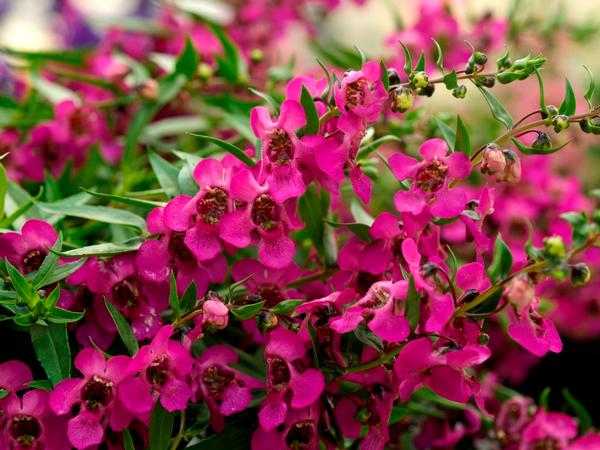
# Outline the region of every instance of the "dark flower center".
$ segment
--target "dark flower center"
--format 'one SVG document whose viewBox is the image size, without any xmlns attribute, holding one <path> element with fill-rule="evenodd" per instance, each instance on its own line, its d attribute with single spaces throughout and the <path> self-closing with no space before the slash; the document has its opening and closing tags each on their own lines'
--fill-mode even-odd
<svg viewBox="0 0 600 450">
<path fill-rule="evenodd" d="M 235 373 L 232 371 L 219 366 L 211 366 L 204 370 L 202 380 L 210 395 L 214 397 L 222 393 L 231 383 L 235 378 Z"/>
<path fill-rule="evenodd" d="M 213 225 L 219 222 L 219 221 L 228 210 L 228 195 L 226 191 L 218 187 L 207 187 L 204 196 L 197 202 L 196 207 L 197 213 L 205 224 Z"/>
<path fill-rule="evenodd" d="M 389 291 L 380 288 L 376 288 L 372 292 L 373 294 L 372 298 L 368 301 L 362 305 L 367 308 L 377 309 L 382 307 L 387 304 L 390 297 Z"/>
<path fill-rule="evenodd" d="M 286 387 L 289 382 L 291 378 L 291 374 L 287 363 L 279 357 L 267 358 L 268 368 L 268 372 L 270 383 L 276 390 L 280 390 Z"/>
<path fill-rule="evenodd" d="M 396 236 L 393 240 L 392 245 L 392 253 L 395 259 L 399 262 L 404 262 L 404 257 L 402 251 L 402 244 L 405 240 L 404 237 L 400 236 Z"/>
<path fill-rule="evenodd" d="M 43 141 L 38 148 L 39 152 L 46 161 L 50 163 L 56 162 L 60 160 L 61 148 L 51 137 L 49 137 Z"/>
<path fill-rule="evenodd" d="M 70 115 L 69 120 L 69 126 L 71 130 L 75 136 L 80 137 L 86 134 L 88 130 L 88 116 L 85 111 L 80 108 L 78 108 Z"/>
<path fill-rule="evenodd" d="M 284 298 L 280 290 L 277 286 L 272 284 L 262 285 L 257 289 L 257 293 L 265 302 L 265 307 L 272 307 L 276 305 L 281 302 Z"/>
<path fill-rule="evenodd" d="M 253 223 L 267 231 L 270 230 L 276 226 L 280 219 L 281 213 L 279 205 L 275 202 L 269 194 L 262 194 L 255 199 L 252 205 L 251 216 Z"/>
<path fill-rule="evenodd" d="M 313 422 L 309 421 L 300 421 L 292 425 L 286 435 L 285 440 L 287 446 L 292 449 L 305 449 L 310 448 L 311 443 L 313 440 L 315 430 Z"/>
<path fill-rule="evenodd" d="M 157 358 L 150 364 L 146 370 L 146 377 L 149 382 L 158 388 L 163 387 L 169 379 L 170 365 L 170 361 L 166 355 L 162 355 Z"/>
<path fill-rule="evenodd" d="M 31 249 L 23 256 L 22 261 L 22 266 L 25 273 L 29 273 L 38 270 L 42 264 L 47 254 L 48 253 L 40 249 Z"/>
<path fill-rule="evenodd" d="M 267 155 L 270 161 L 279 165 L 284 165 L 291 161 L 294 157 L 294 146 L 288 133 L 282 129 L 276 129 L 268 133 L 268 138 Z"/>
<path fill-rule="evenodd" d="M 97 411 L 102 407 L 106 407 L 112 399 L 113 389 L 113 382 L 110 381 L 98 376 L 94 376 L 83 386 L 81 393 L 81 398 L 86 408 L 91 411 Z"/>
<path fill-rule="evenodd" d="M 128 310 L 134 309 L 136 307 L 142 302 L 141 294 L 141 290 L 137 279 L 133 277 L 128 277 L 113 286 L 112 291 L 113 297 L 118 305 Z"/>
<path fill-rule="evenodd" d="M 564 447 L 555 439 L 550 437 L 547 437 L 542 439 L 530 442 L 527 448 L 531 450 L 560 450 Z"/>
<path fill-rule="evenodd" d="M 347 105 L 352 107 L 361 105 L 364 103 L 366 92 L 368 88 L 368 82 L 362 78 L 350 83 L 346 87 L 346 91 L 345 96 Z"/>
<path fill-rule="evenodd" d="M 36 440 L 41 436 L 42 430 L 40 423 L 35 417 L 28 415 L 17 415 L 12 418 L 8 429 L 11 436 L 21 446 L 26 448 L 28 447 L 32 447 Z"/>
<path fill-rule="evenodd" d="M 423 191 L 428 193 L 435 192 L 442 188 L 444 183 L 448 168 L 445 164 L 438 160 L 435 160 L 418 170 L 415 178 L 417 187 Z"/>
<path fill-rule="evenodd" d="M 173 232 L 169 237 L 168 247 L 169 253 L 177 258 L 183 262 L 196 262 L 196 259 L 191 251 L 187 247 L 184 242 L 185 232 Z"/>
<path fill-rule="evenodd" d="M 358 273 L 356 280 L 356 284 L 360 293 L 362 294 L 366 293 L 373 283 L 380 280 L 380 276 L 369 273 L 369 272 L 362 271 Z"/>
</svg>

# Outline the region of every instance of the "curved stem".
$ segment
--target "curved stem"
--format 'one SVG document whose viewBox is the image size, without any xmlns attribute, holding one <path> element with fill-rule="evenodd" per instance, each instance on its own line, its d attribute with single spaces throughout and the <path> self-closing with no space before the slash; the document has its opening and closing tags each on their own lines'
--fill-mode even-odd
<svg viewBox="0 0 600 450">
<path fill-rule="evenodd" d="M 379 358 L 363 363 L 349 367 L 344 370 L 344 374 L 355 373 L 371 369 L 378 366 L 382 365 L 392 360 L 400 351 L 403 346 L 404 345 L 400 345 L 387 352 L 383 353 Z"/>
<path fill-rule="evenodd" d="M 178 433 L 174 439 L 171 448 L 171 450 L 177 450 L 178 447 L 181 442 L 184 436 L 185 430 L 185 410 L 181 410 L 180 413 L 180 420 L 179 429 Z"/>
</svg>

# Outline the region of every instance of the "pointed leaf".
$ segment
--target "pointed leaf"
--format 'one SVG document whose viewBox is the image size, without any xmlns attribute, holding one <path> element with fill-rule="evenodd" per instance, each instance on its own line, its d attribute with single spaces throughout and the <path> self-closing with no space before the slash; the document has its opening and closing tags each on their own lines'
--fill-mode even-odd
<svg viewBox="0 0 600 450">
<path fill-rule="evenodd" d="M 167 412 L 158 400 L 156 402 L 150 418 L 149 441 L 149 446 L 150 450 L 164 450 L 169 448 L 169 442 L 173 433 L 174 417 L 174 413 Z"/>
<path fill-rule="evenodd" d="M 488 269 L 488 271 L 491 281 L 496 282 L 505 279 L 509 274 L 512 268 L 513 260 L 512 253 L 500 234 L 498 234 L 494 246 L 493 260 Z"/>
<path fill-rule="evenodd" d="M 246 320 L 255 317 L 265 304 L 264 300 L 256 303 L 241 306 L 230 310 L 232 314 L 236 319 L 241 320 Z"/>
<path fill-rule="evenodd" d="M 513 124 L 513 120 L 510 115 L 498 100 L 493 95 L 480 85 L 475 84 L 477 88 L 481 93 L 486 101 L 491 111 L 494 118 L 504 124 L 507 129 L 512 128 Z"/>
<path fill-rule="evenodd" d="M 66 324 L 53 324 L 51 323 L 47 325 L 35 324 L 30 328 L 31 339 L 37 358 L 54 386 L 63 380 L 70 377 L 71 361 L 71 356 L 67 333 Z"/>
<path fill-rule="evenodd" d="M 535 148 L 527 146 L 515 138 L 511 138 L 512 141 L 519 150 L 521 152 L 528 155 L 539 154 L 549 154 L 554 153 L 560 150 L 570 144 L 572 140 L 567 141 L 564 143 L 558 146 L 543 149 L 541 148 Z"/>
<path fill-rule="evenodd" d="M 461 152 L 470 157 L 471 155 L 471 142 L 469 134 L 464 123 L 459 115 L 457 115 L 457 119 L 456 138 L 454 148 L 455 151 Z"/>
<path fill-rule="evenodd" d="M 563 100 L 559 108 L 559 113 L 564 115 L 571 116 L 575 113 L 576 109 L 576 100 L 574 92 L 571 84 L 569 80 L 565 78 L 565 95 Z"/>
<path fill-rule="evenodd" d="M 584 97 L 587 102 L 590 109 L 593 109 L 593 105 L 592 100 L 594 95 L 595 89 L 595 84 L 594 77 L 592 73 L 588 67 L 584 65 L 583 67 L 584 67 L 588 74 L 589 78 L 589 83 L 587 88 L 584 94 Z"/>
<path fill-rule="evenodd" d="M 216 144 L 224 150 L 230 153 L 248 166 L 252 167 L 256 165 L 256 162 L 249 157 L 243 150 L 236 146 L 226 141 L 216 138 L 209 136 L 192 133 L 189 134 L 198 138 L 198 139 Z"/>
<path fill-rule="evenodd" d="M 105 305 L 115 324 L 118 332 L 122 340 L 129 352 L 132 356 L 136 354 L 139 349 L 139 345 L 131 328 L 129 324 L 120 312 L 105 298 Z"/>
<path fill-rule="evenodd" d="M 410 75 L 412 72 L 412 58 L 409 50 L 407 46 L 401 41 L 398 42 L 402 45 L 404 51 L 405 61 L 404 66 L 404 70 L 407 75 Z"/>
<path fill-rule="evenodd" d="M 302 86 L 302 89 L 300 101 L 303 107 L 305 113 L 306 119 L 306 125 L 300 131 L 299 135 L 313 135 L 319 133 L 319 118 L 317 110 L 315 104 L 314 99 L 305 86 Z"/>
</svg>

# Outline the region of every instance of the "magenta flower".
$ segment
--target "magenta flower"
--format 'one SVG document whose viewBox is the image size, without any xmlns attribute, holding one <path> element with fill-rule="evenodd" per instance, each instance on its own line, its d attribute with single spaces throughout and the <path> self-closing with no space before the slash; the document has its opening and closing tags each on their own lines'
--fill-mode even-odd
<svg viewBox="0 0 600 450">
<path fill-rule="evenodd" d="M 48 253 L 50 248 L 54 245 L 58 236 L 56 232 L 50 224 L 41 220 L 35 219 L 29 219 L 23 226 L 20 233 L 15 232 L 11 232 L 0 235 L 0 257 L 4 257 L 24 274 L 37 271 L 43 262 Z"/>
<path fill-rule="evenodd" d="M 286 89 L 286 98 L 300 102 L 301 98 L 302 89 L 304 86 L 315 100 L 315 105 L 319 116 L 325 114 L 328 108 L 324 102 L 320 100 L 328 84 L 327 78 L 316 79 L 310 76 L 297 76 L 288 82 Z"/>
<path fill-rule="evenodd" d="M 447 449 L 456 448 L 463 439 L 470 435 L 474 435 L 481 430 L 481 422 L 480 413 L 475 409 L 469 406 L 465 406 L 461 411 L 450 412 L 451 418 L 441 419 L 430 417 L 426 419 L 418 436 L 415 437 L 415 444 L 417 448 L 425 449 L 434 448 Z"/>
<path fill-rule="evenodd" d="M 547 412 L 543 409 L 539 408 L 529 424 L 525 428 L 522 433 L 519 446 L 519 450 L 527 450 L 540 445 L 544 445 L 551 448 L 566 448 L 571 449 L 570 443 L 577 435 L 577 424 L 575 419 L 563 413 L 551 412 Z"/>
<path fill-rule="evenodd" d="M 12 360 L 0 364 L 0 389 L 12 392 L 17 392 L 27 388 L 26 384 L 33 380 L 32 372 L 28 366 L 22 362 L 17 360 Z"/>
<path fill-rule="evenodd" d="M 209 260 L 220 254 L 222 250 L 222 246 L 219 236 L 221 220 L 232 208 L 232 202 L 229 191 L 232 170 L 226 167 L 218 160 L 208 158 L 199 162 L 193 172 L 194 178 L 200 188 L 198 193 L 193 197 L 179 196 L 171 200 L 164 209 L 163 216 L 164 223 L 168 228 L 176 233 L 185 233 L 183 243 L 199 261 Z"/>
<path fill-rule="evenodd" d="M 54 113 L 55 117 L 53 125 L 55 140 L 61 145 L 72 143 L 77 149 L 86 150 L 92 145 L 99 142 L 105 131 L 106 126 L 104 118 L 99 110 L 86 105 L 82 106 L 77 106 L 72 100 L 64 100 L 55 105 Z"/>
<path fill-rule="evenodd" d="M 0 435 L 0 448 L 14 450 L 35 450 L 39 449 L 50 450 L 68 450 L 72 448 L 65 439 L 66 431 L 66 421 L 55 416 L 50 409 L 48 402 L 49 393 L 45 391 L 36 389 L 25 393 L 21 400 L 16 394 L 12 393 L 2 401 L 3 409 L 3 429 Z"/>
<path fill-rule="evenodd" d="M 129 376 L 122 383 L 123 388 L 121 398 L 124 405 L 134 414 L 147 413 L 153 408 L 155 398 L 159 397 L 161 405 L 168 411 L 181 410 L 185 409 L 192 395 L 192 391 L 188 383 L 187 377 L 191 374 L 194 361 L 188 352 L 179 342 L 169 339 L 173 333 L 173 326 L 168 325 L 162 327 L 149 345 L 143 346 L 133 358 L 128 369 Z"/>
<path fill-rule="evenodd" d="M 561 339 L 552 321 L 543 318 L 535 311 L 539 305 L 539 300 L 535 300 L 531 305 L 522 311 L 515 310 L 509 310 L 509 315 L 511 322 L 508 327 L 507 331 L 510 337 L 530 352 L 537 356 L 543 356 L 549 352 L 559 353 L 563 347 Z"/>
<path fill-rule="evenodd" d="M 83 378 L 74 378 L 61 381 L 50 394 L 50 405 L 55 414 L 62 415 L 70 413 L 74 405 L 79 407 L 77 414 L 68 420 L 67 435 L 70 442 L 77 450 L 100 444 L 103 438 L 105 425 L 109 424 L 112 430 L 121 431 L 129 424 L 131 417 L 119 401 L 120 383 L 127 374 L 127 368 L 130 362 L 130 358 L 123 355 L 112 357 L 107 361 L 99 350 L 92 348 L 87 348 L 80 351 L 74 362 L 76 368 L 83 374 Z"/>
<path fill-rule="evenodd" d="M 401 400 L 407 400 L 414 389 L 424 384 L 441 396 L 457 402 L 464 403 L 468 401 L 472 393 L 477 394 L 478 384 L 464 373 L 464 369 L 480 364 L 491 356 L 491 352 L 487 347 L 479 345 L 466 345 L 459 349 L 445 351 L 441 349 L 436 349 L 430 339 L 425 337 L 408 342 L 401 350 L 394 364 L 394 374 L 398 379 Z"/>
<path fill-rule="evenodd" d="M 356 71 L 352 70 L 345 73 L 340 86 L 336 85 L 334 94 L 336 106 L 344 113 L 350 113 L 356 116 L 365 122 L 374 122 L 378 117 L 383 107 L 383 103 L 387 98 L 387 94 L 381 78 L 381 67 L 379 63 L 374 61 L 370 61 L 365 63 L 360 71 Z"/>
<path fill-rule="evenodd" d="M 254 134 L 262 140 L 262 147 L 263 155 L 260 179 L 264 178 L 266 183 L 270 188 L 274 199 L 278 202 L 283 202 L 288 199 L 301 196 L 306 188 L 302 175 L 297 166 L 297 160 L 299 156 L 301 144 L 295 133 L 306 124 L 306 118 L 302 105 L 295 100 L 287 99 L 282 103 L 279 117 L 274 122 L 271 118 L 267 109 L 263 107 L 254 107 L 251 113 L 250 121 Z"/>
<path fill-rule="evenodd" d="M 324 388 L 324 376 L 319 370 L 306 367 L 305 356 L 308 350 L 308 345 L 293 332 L 282 328 L 273 331 L 265 349 L 265 358 L 267 365 L 267 396 L 259 412 L 259 423 L 263 430 L 270 431 L 285 421 L 290 406 L 292 411 L 308 407 L 317 401 Z"/>
<path fill-rule="evenodd" d="M 252 436 L 251 445 L 251 450 L 284 450 L 307 449 L 317 449 L 319 446 L 319 434 L 318 430 L 319 414 L 319 408 L 316 404 L 312 406 L 300 409 L 291 410 L 285 418 L 285 423 L 282 419 L 282 426 L 275 428 L 267 429 L 259 426 Z"/>
<path fill-rule="evenodd" d="M 152 233 L 162 235 L 158 238 L 145 240 L 135 256 L 135 263 L 141 277 L 150 282 L 157 283 L 163 283 L 168 281 L 172 269 L 175 273 L 178 291 L 181 295 L 191 283 L 195 282 L 199 296 L 204 294 L 211 282 L 218 283 L 223 281 L 227 272 L 227 265 L 224 255 L 220 253 L 220 242 L 217 236 L 210 233 L 204 236 L 218 246 L 218 252 L 212 259 L 204 260 L 197 259 L 197 251 L 192 251 L 186 236 L 195 235 L 198 227 L 190 228 L 187 232 L 179 231 L 174 231 L 165 224 L 165 218 L 166 208 L 154 208 L 147 217 L 148 230 Z M 210 245 L 206 245 L 203 251 L 209 251 Z M 190 245 L 196 245 L 200 241 L 195 241 Z"/>
<path fill-rule="evenodd" d="M 419 161 L 402 153 L 396 153 L 388 160 L 397 179 L 401 181 L 408 179 L 412 180 L 410 190 L 397 192 L 394 197 L 394 203 L 398 212 L 409 212 L 413 214 L 418 214 L 428 205 L 433 215 L 442 218 L 451 218 L 458 215 L 465 209 L 466 199 L 464 192 L 456 189 L 450 189 L 449 183 L 454 180 L 462 179 L 468 176 L 471 170 L 471 164 L 468 157 L 463 153 L 455 152 L 448 156 L 448 146 L 442 139 L 434 138 L 426 141 L 422 144 L 419 151 L 424 160 Z"/>
<path fill-rule="evenodd" d="M 243 411 L 248 405 L 252 399 L 252 390 L 262 388 L 263 383 L 230 367 L 239 360 L 235 351 L 226 345 L 215 345 L 205 350 L 194 367 L 193 377 L 198 389 L 197 395 L 207 403 L 211 413 L 211 424 L 214 430 L 218 432 L 222 431 L 224 426 L 224 417 Z"/>
<path fill-rule="evenodd" d="M 259 184 L 249 170 L 243 169 L 236 173 L 231 179 L 231 196 L 241 203 L 236 210 L 224 216 L 221 220 L 220 237 L 225 241 L 239 248 L 247 247 L 257 238 L 259 242 L 258 256 L 262 263 L 269 267 L 278 268 L 284 268 L 290 264 L 295 253 L 295 245 L 288 235 L 289 231 L 293 228 L 293 212 L 280 202 L 276 201 L 269 186 Z"/>
<path fill-rule="evenodd" d="M 407 318 L 402 314 L 403 308 L 403 303 L 407 296 L 408 283 L 404 280 L 395 283 L 387 281 L 382 281 L 374 283 L 363 297 L 350 307 L 340 316 L 330 320 L 330 327 L 338 333 L 347 333 L 353 330 L 368 317 L 372 317 L 369 321 L 367 326 L 378 336 L 386 341 L 396 343 L 404 341 L 410 333 L 410 328 Z"/>
</svg>

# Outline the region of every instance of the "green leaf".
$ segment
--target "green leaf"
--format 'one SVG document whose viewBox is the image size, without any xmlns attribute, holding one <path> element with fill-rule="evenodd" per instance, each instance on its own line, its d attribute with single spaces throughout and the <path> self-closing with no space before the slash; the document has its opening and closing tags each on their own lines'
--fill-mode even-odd
<svg viewBox="0 0 600 450">
<path fill-rule="evenodd" d="M 105 305 L 115 324 L 118 332 L 122 340 L 129 352 L 132 356 L 136 354 L 139 350 L 139 346 L 134 334 L 129 324 L 119 311 L 105 298 Z"/>
<path fill-rule="evenodd" d="M 184 75 L 187 79 L 192 78 L 195 74 L 197 70 L 199 62 L 199 57 L 197 52 L 190 37 L 186 36 L 185 46 L 183 50 L 177 59 L 174 70 L 175 74 L 179 74 Z"/>
<path fill-rule="evenodd" d="M 452 71 L 444 75 L 443 80 L 443 81 L 445 85 L 448 90 L 453 90 L 458 84 L 458 80 L 457 75 L 455 70 L 453 69 Z"/>
<path fill-rule="evenodd" d="M 457 115 L 457 119 L 456 138 L 454 148 L 455 151 L 461 152 L 470 158 L 471 154 L 471 142 L 469 134 L 464 123 L 459 115 Z"/>
<path fill-rule="evenodd" d="M 123 440 L 124 450 L 135 450 L 135 448 L 133 440 L 131 434 L 126 428 L 124 431 L 123 429 Z"/>
<path fill-rule="evenodd" d="M 235 43 L 231 40 L 223 29 L 215 24 L 211 24 L 210 27 L 212 31 L 220 41 L 224 52 L 224 56 L 215 56 L 217 63 L 217 73 L 228 81 L 235 84 L 237 83 L 244 82 L 248 79 L 247 68 L 246 64 L 242 57 L 239 49 Z"/>
<path fill-rule="evenodd" d="M 6 217 L 0 221 L 0 228 L 6 228 L 14 224 L 22 215 L 26 214 L 28 210 L 34 208 L 34 211 L 37 207 L 33 208 L 36 205 L 35 201 L 41 197 L 43 193 L 43 189 L 44 188 L 40 187 L 38 192 L 35 197 L 30 197 L 29 195 L 27 199 L 15 199 L 17 204 L 20 205 L 15 209 Z M 8 184 L 9 193 L 10 195 L 10 190 L 11 184 Z M 13 196 L 11 194 L 11 199 Z"/>
<path fill-rule="evenodd" d="M 491 111 L 494 118 L 503 124 L 508 129 L 512 128 L 513 124 L 513 120 L 510 115 L 497 99 L 493 95 L 480 85 L 474 83 L 477 88 L 481 93 L 486 101 Z"/>
<path fill-rule="evenodd" d="M 58 237 L 50 252 L 49 251 L 44 260 L 31 281 L 31 283 L 36 290 L 43 286 L 48 284 L 46 281 L 50 274 L 54 271 L 58 264 L 58 255 L 54 252 L 60 252 L 62 248 L 62 233 L 59 233 Z"/>
<path fill-rule="evenodd" d="M 201 440 L 195 444 L 187 446 L 184 450 L 247 450 L 252 437 L 253 432 L 257 429 L 257 413 L 255 409 L 249 409 L 242 413 L 239 413 L 232 416 L 226 422 L 225 428 L 223 432 L 213 434 L 210 436 Z"/>
<path fill-rule="evenodd" d="M 78 312 L 66 310 L 62 308 L 57 307 L 53 307 L 50 312 L 46 320 L 53 323 L 71 323 L 76 322 L 80 320 L 85 316 L 85 312 Z"/>
<path fill-rule="evenodd" d="M 180 302 L 177 291 L 177 287 L 175 275 L 172 271 L 170 277 L 169 303 L 174 315 L 175 320 L 179 320 L 180 316 Z"/>
<path fill-rule="evenodd" d="M 86 258 L 81 258 L 79 260 L 59 265 L 56 269 L 51 272 L 44 280 L 40 287 L 47 286 L 62 280 L 66 278 L 82 267 L 86 260 Z M 26 275 L 26 278 L 28 278 L 37 272 L 33 272 Z"/>
<path fill-rule="evenodd" d="M 588 67 L 584 65 L 583 67 L 584 67 L 588 74 L 589 78 L 589 83 L 587 88 L 584 94 L 584 98 L 588 104 L 589 108 L 593 110 L 593 105 L 592 100 L 594 95 L 595 89 L 595 83 L 594 78 L 592 73 Z"/>
<path fill-rule="evenodd" d="M 541 407 L 547 411 L 549 410 L 549 398 L 551 391 L 551 386 L 546 386 L 548 387 L 544 388 L 540 395 L 538 402 L 539 406 Z"/>
<path fill-rule="evenodd" d="M 51 323 L 47 325 L 35 324 L 30 328 L 31 341 L 37 357 L 53 385 L 55 386 L 61 381 L 70 377 L 71 361 L 71 354 L 68 339 L 66 324 L 57 324 Z"/>
<path fill-rule="evenodd" d="M 173 432 L 174 418 L 174 413 L 167 412 L 158 400 L 155 404 L 150 420 L 149 439 L 149 446 L 150 450 L 165 450 L 169 448 L 169 442 Z"/>
<path fill-rule="evenodd" d="M 71 90 L 59 84 L 50 81 L 44 78 L 37 73 L 32 72 L 30 78 L 32 86 L 37 91 L 50 102 L 55 104 L 66 100 L 70 100 L 77 104 L 81 103 L 79 96 Z"/>
<path fill-rule="evenodd" d="M 433 39 L 432 40 L 436 49 L 436 55 L 437 53 L 436 61 L 436 65 L 442 74 L 444 73 L 443 57 L 443 53 L 442 49 L 437 40 Z"/>
<path fill-rule="evenodd" d="M 511 138 L 512 141 L 521 153 L 529 155 L 538 154 L 546 155 L 554 153 L 560 150 L 570 144 L 572 140 L 567 141 L 560 145 L 548 148 L 535 148 L 527 146 L 515 138 Z"/>
<path fill-rule="evenodd" d="M 121 203 L 136 207 L 147 209 L 152 209 L 158 207 L 164 207 L 166 203 L 134 198 L 123 196 L 96 192 L 80 187 L 81 190 L 95 197 L 102 198 Z"/>
<path fill-rule="evenodd" d="M 381 145 L 388 142 L 401 142 L 401 139 L 396 136 L 389 134 L 376 139 L 371 142 L 366 143 L 361 145 L 358 151 L 357 156 L 357 160 L 364 160 Z"/>
<path fill-rule="evenodd" d="M 488 298 L 484 302 L 469 310 L 468 314 L 487 314 L 491 313 L 496 310 L 502 297 L 503 293 L 503 287 L 495 292 Z"/>
<path fill-rule="evenodd" d="M 569 80 L 565 78 L 565 95 L 563 100 L 559 108 L 559 114 L 563 114 L 568 116 L 572 116 L 575 112 L 576 108 L 576 100 L 574 92 L 571 84 Z"/>
<path fill-rule="evenodd" d="M 309 185 L 305 193 L 300 197 L 298 205 L 298 211 L 301 218 L 305 225 L 312 242 L 320 256 L 324 256 L 325 250 L 324 240 L 325 226 L 323 220 L 327 215 L 330 203 L 326 202 L 326 210 L 322 201 L 326 194 L 322 191 L 320 196 L 313 186 Z"/>
<path fill-rule="evenodd" d="M 37 205 L 43 212 L 48 213 L 81 218 L 99 222 L 132 226 L 144 231 L 146 225 L 145 220 L 141 217 L 131 212 L 119 209 L 103 206 L 79 205 L 69 205 L 56 203 L 45 203 L 39 202 Z"/>
<path fill-rule="evenodd" d="M 209 128 L 209 124 L 205 117 L 196 115 L 190 116 L 171 117 L 155 121 L 147 125 L 144 130 L 143 135 L 144 140 L 150 141 L 154 140 L 155 141 L 165 137 L 176 136 L 190 132 L 200 132 Z"/>
<path fill-rule="evenodd" d="M 6 171 L 3 164 L 0 164 L 0 219 L 4 218 L 4 209 L 5 199 L 8 189 L 8 179 Z"/>
<path fill-rule="evenodd" d="M 386 92 L 389 91 L 390 86 L 390 82 L 388 72 L 388 70 L 384 60 L 382 60 L 384 59 L 380 60 L 381 76 L 381 80 L 383 84 L 386 91 Z"/>
<path fill-rule="evenodd" d="M 356 222 L 348 223 L 341 223 L 335 222 L 325 219 L 322 220 L 326 223 L 334 228 L 347 228 L 358 237 L 362 240 L 366 242 L 371 242 L 371 237 L 369 233 L 370 228 L 368 225 Z"/>
<path fill-rule="evenodd" d="M 252 167 L 256 165 L 256 162 L 247 155 L 243 150 L 236 146 L 226 141 L 216 138 L 209 136 L 192 133 L 189 134 L 198 138 L 198 139 L 216 144 L 224 150 L 230 153 L 248 166 Z"/>
<path fill-rule="evenodd" d="M 412 58 L 409 50 L 407 46 L 401 41 L 399 41 L 399 42 L 403 48 L 405 59 L 404 68 L 404 72 L 408 75 L 412 74 Z"/>
<path fill-rule="evenodd" d="M 300 101 L 303 107 L 305 113 L 306 119 L 306 125 L 300 130 L 299 135 L 313 135 L 319 133 L 319 118 L 317 110 L 315 104 L 314 99 L 303 84 Z"/>
<path fill-rule="evenodd" d="M 275 306 L 270 309 L 270 311 L 276 314 L 281 314 L 283 315 L 291 313 L 300 305 L 304 303 L 304 299 L 291 299 L 289 300 L 285 300 L 281 302 Z"/>
<path fill-rule="evenodd" d="M 504 68 L 505 64 L 509 57 L 509 51 L 510 50 L 506 49 L 504 54 L 499 58 L 497 60 L 497 67 L 498 71 L 502 71 L 505 67 Z"/>
<path fill-rule="evenodd" d="M 442 120 L 438 117 L 434 116 L 433 120 L 436 126 L 440 132 L 443 138 L 447 143 L 449 148 L 453 151 L 455 150 L 456 135 L 456 131 L 449 126 Z"/>
<path fill-rule="evenodd" d="M 265 304 L 264 300 L 256 303 L 241 306 L 230 310 L 232 314 L 236 319 L 241 320 L 246 320 L 255 317 Z"/>
<path fill-rule="evenodd" d="M 422 51 L 419 59 L 415 67 L 415 71 L 420 72 L 426 71 L 425 70 L 425 66 L 426 62 L 425 57 L 425 53 Z"/>
<path fill-rule="evenodd" d="M 143 240 L 140 238 L 136 238 L 122 243 L 106 243 L 96 244 L 67 251 L 59 253 L 61 256 L 72 257 L 101 256 L 104 257 L 135 251 L 140 247 Z"/>
<path fill-rule="evenodd" d="M 534 73 L 535 73 L 538 83 L 539 90 L 540 94 L 540 107 L 541 111 L 547 114 L 547 107 L 545 97 L 545 92 L 544 83 L 540 73 L 538 69 L 535 69 Z"/>
<path fill-rule="evenodd" d="M 29 281 L 6 259 L 4 261 L 9 278 L 14 289 L 17 293 L 20 298 L 26 301 L 32 301 L 39 298 L 37 291 Z"/>
<path fill-rule="evenodd" d="M 179 169 L 164 159 L 153 151 L 148 151 L 148 158 L 153 171 L 160 185 L 166 194 L 172 197 L 176 196 L 180 193 L 178 182 Z"/>
<path fill-rule="evenodd" d="M 418 324 L 420 319 L 420 296 L 415 287 L 414 277 L 411 275 L 409 279 L 408 292 L 407 290 L 406 306 L 405 315 L 409 323 L 411 330 L 414 331 Z"/>
<path fill-rule="evenodd" d="M 509 274 L 512 268 L 513 258 L 510 250 L 500 234 L 498 234 L 494 246 L 493 260 L 488 269 L 488 273 L 492 281 L 496 282 L 506 278 Z"/>
<path fill-rule="evenodd" d="M 250 87 L 249 86 L 248 90 L 255 95 L 259 97 L 268 104 L 276 115 L 279 115 L 280 108 L 280 104 L 270 95 L 257 89 Z"/>
<path fill-rule="evenodd" d="M 579 428 L 580 434 L 585 434 L 586 431 L 593 427 L 593 421 L 592 417 L 589 412 L 583 404 L 573 396 L 567 388 L 563 388 L 562 394 L 565 399 L 577 416 L 579 420 Z"/>
<path fill-rule="evenodd" d="M 27 382 L 27 386 L 28 386 L 35 389 L 40 389 L 48 391 L 52 391 L 53 387 L 52 383 L 48 380 L 35 380 L 28 383 Z"/>
<path fill-rule="evenodd" d="M 197 288 L 195 282 L 191 282 L 185 290 L 180 300 L 180 313 L 184 314 L 190 311 L 197 306 L 198 295 Z"/>
</svg>

